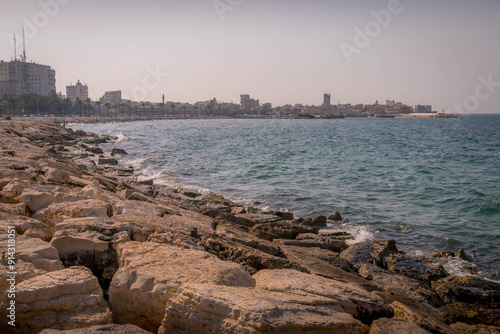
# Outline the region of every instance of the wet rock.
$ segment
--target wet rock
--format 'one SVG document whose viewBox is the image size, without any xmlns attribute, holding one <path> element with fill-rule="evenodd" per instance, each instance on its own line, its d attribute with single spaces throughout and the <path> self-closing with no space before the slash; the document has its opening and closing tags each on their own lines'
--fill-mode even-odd
<svg viewBox="0 0 500 334">
<path fill-rule="evenodd" d="M 74 267 L 52 272 L 24 281 L 17 285 L 16 300 L 16 333 L 35 333 L 46 328 L 61 329 L 74 329 L 93 325 L 108 324 L 112 323 L 112 315 L 103 297 L 97 278 L 93 276 L 89 269 L 82 267 Z M 5 294 L 1 308 L 4 312 L 9 300 Z"/>
<path fill-rule="evenodd" d="M 68 330 L 63 330 L 45 329 L 38 334 L 94 334 L 99 333 L 122 334 L 153 334 L 137 326 L 128 324 L 126 325 L 121 325 L 111 324 L 109 325 L 98 325 L 84 328 Z"/>
<path fill-rule="evenodd" d="M 292 270 L 282 269 L 284 270 L 263 270 L 254 275 L 256 282 L 256 287 L 267 290 L 284 292 L 299 291 L 336 300 L 345 311 L 364 323 L 369 324 L 375 319 L 382 317 L 393 317 L 393 312 L 392 308 L 385 304 L 380 297 L 367 291 L 360 286 L 354 283 L 346 283 L 331 279 Z"/>
<path fill-rule="evenodd" d="M 329 251 L 340 253 L 348 247 L 344 241 L 332 240 L 305 239 L 297 240 L 278 239 L 274 239 L 273 242 L 278 244 L 287 246 L 308 247 L 317 247 L 322 249 L 331 250 Z"/>
<path fill-rule="evenodd" d="M 319 235 L 325 237 L 338 240 L 354 240 L 354 236 L 348 231 L 343 229 L 320 229 L 318 232 Z"/>
<path fill-rule="evenodd" d="M 395 254 L 385 258 L 386 265 L 389 271 L 416 279 L 426 281 L 436 280 L 447 276 L 443 266 L 438 264 L 426 263 L 417 257 L 404 254 Z"/>
<path fill-rule="evenodd" d="M 90 152 L 96 154 L 103 154 L 103 149 L 98 146 L 88 146 L 84 148 L 86 150 L 84 151 Z"/>
<path fill-rule="evenodd" d="M 427 282 L 424 282 L 404 276 L 395 274 L 372 264 L 365 264 L 359 268 L 359 275 L 371 281 L 371 283 L 377 286 L 374 292 L 380 296 L 388 303 L 395 301 L 400 302 L 422 311 L 424 313 L 431 314 L 439 321 L 446 321 L 441 314 L 437 314 L 434 309 L 426 304 L 429 304 L 435 307 L 441 307 L 443 303 L 440 298 L 430 286 Z"/>
<path fill-rule="evenodd" d="M 118 161 L 114 158 L 99 158 L 98 161 L 98 165 L 118 165 Z"/>
<path fill-rule="evenodd" d="M 156 332 L 163 318 L 167 302 L 176 292 L 183 283 L 194 282 L 212 283 L 218 285 L 247 286 L 255 286 L 255 281 L 242 266 L 234 263 L 223 261 L 208 253 L 199 251 L 182 249 L 168 245 L 149 242 L 129 242 L 118 246 L 118 251 L 120 268 L 114 276 L 110 288 L 110 304 L 116 321 L 121 324 L 130 323 L 151 331 Z"/>
<path fill-rule="evenodd" d="M 486 307 L 480 304 L 471 304 L 459 302 L 454 302 L 444 306 L 439 309 L 443 314 L 453 322 L 459 322 L 477 325 L 478 324 L 500 327 L 500 311 L 498 308 L 494 309 Z"/>
<path fill-rule="evenodd" d="M 433 258 L 444 258 L 455 257 L 455 253 L 452 251 L 446 251 L 444 252 L 439 252 L 429 253 L 428 255 Z"/>
<path fill-rule="evenodd" d="M 399 253 L 394 240 L 368 240 L 366 241 L 351 245 L 339 255 L 349 261 L 357 268 L 366 263 L 374 264 L 385 269 L 385 263 L 384 258 L 393 253 Z"/>
<path fill-rule="evenodd" d="M 343 219 L 343 218 L 339 212 L 335 212 L 335 213 L 329 216 L 328 215 L 328 220 L 333 221 L 342 221 Z"/>
<path fill-rule="evenodd" d="M 471 260 L 469 256 L 467 255 L 463 249 L 459 249 L 457 253 L 457 257 L 459 257 L 461 259 L 465 261 L 469 261 L 470 262 Z"/>
<path fill-rule="evenodd" d="M 182 287 L 179 291 L 168 303 L 159 333 L 235 333 L 292 332 L 323 333 L 327 332 L 368 333 L 370 329 L 343 311 L 336 301 L 331 299 L 299 292 L 277 292 L 251 288 L 217 286 L 210 284 L 189 284 Z"/>
<path fill-rule="evenodd" d="M 405 333 L 412 334 L 431 334 L 432 332 L 425 330 L 415 323 L 405 321 L 401 319 L 397 318 L 390 318 L 392 319 L 385 318 L 381 318 L 376 320 L 371 324 L 370 329 L 370 334 L 401 334 Z"/>
<path fill-rule="evenodd" d="M 247 213 L 244 207 L 236 207 L 232 209 L 231 213 L 234 214 L 243 214 Z"/>
<path fill-rule="evenodd" d="M 297 225 L 289 222 L 277 221 L 273 222 L 259 223 L 255 224 L 249 232 L 251 234 L 259 238 L 271 241 L 275 239 L 295 239 L 298 234 L 305 233 L 312 233 L 317 234 L 317 229 L 313 227 Z"/>
<path fill-rule="evenodd" d="M 294 219 L 294 214 L 290 212 L 274 211 L 264 211 L 259 213 L 264 214 L 276 216 L 280 217 L 282 220 L 291 221 L 295 220 Z"/>
<path fill-rule="evenodd" d="M 445 303 L 460 302 L 482 305 L 491 308 L 500 308 L 500 283 L 482 279 L 478 277 L 470 276 L 461 277 L 453 276 L 437 281 L 431 283 L 432 287 Z"/>
<path fill-rule="evenodd" d="M 302 225 L 316 227 L 326 227 L 327 225 L 327 217 L 323 216 L 312 217 L 314 218 L 301 219 L 297 220 L 296 223 Z"/>
<path fill-rule="evenodd" d="M 396 301 L 390 305 L 394 311 L 394 317 L 402 319 L 408 322 L 414 323 L 422 328 L 435 334 L 458 334 L 458 332 L 453 329 L 442 322 L 429 318 L 429 316 L 425 314 L 415 310 L 401 303 Z"/>
</svg>

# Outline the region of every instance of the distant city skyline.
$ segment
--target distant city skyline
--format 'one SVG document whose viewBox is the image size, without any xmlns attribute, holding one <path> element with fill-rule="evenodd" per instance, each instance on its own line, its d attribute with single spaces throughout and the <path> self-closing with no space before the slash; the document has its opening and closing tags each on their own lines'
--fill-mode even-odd
<svg viewBox="0 0 500 334">
<path fill-rule="evenodd" d="M 25 26 L 27 60 L 50 66 L 56 71 L 57 92 L 66 93 L 66 87 L 79 81 L 89 85 L 89 98 L 97 100 L 107 92 L 121 90 L 125 99 L 161 102 L 163 93 L 168 101 L 190 102 L 216 100 L 239 103 L 241 94 L 248 94 L 274 106 L 287 104 L 322 105 L 324 93 L 331 93 L 331 102 L 372 104 L 376 101 L 397 100 L 411 105 L 430 104 L 438 111 L 481 113 L 500 113 L 500 53 L 498 16 L 500 12 L 500 2 L 493 0 L 466 1 L 458 0 L 431 1 L 391 0 L 381 1 L 273 0 L 223 0 L 111 1 L 40 0 L 30 1 L 0 0 L 3 9 L 0 15 L 0 60 L 10 61 L 14 55 L 12 34 L 16 33 L 17 57 L 22 53 L 21 30 Z"/>
</svg>

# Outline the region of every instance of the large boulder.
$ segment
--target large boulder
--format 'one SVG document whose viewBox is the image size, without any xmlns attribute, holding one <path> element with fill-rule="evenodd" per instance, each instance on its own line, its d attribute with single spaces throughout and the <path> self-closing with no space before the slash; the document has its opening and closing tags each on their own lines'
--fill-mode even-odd
<svg viewBox="0 0 500 334">
<path fill-rule="evenodd" d="M 264 252 L 275 256 L 279 256 L 282 252 L 279 246 L 271 242 L 256 237 L 248 232 L 248 228 L 240 225 L 236 225 L 229 223 L 223 223 L 217 225 L 215 232 L 216 235 L 225 240 L 238 243 L 260 250 Z"/>
<path fill-rule="evenodd" d="M 4 213 L 0 213 L 0 226 L 2 226 L 4 230 L 11 226 L 15 227 L 17 234 L 23 235 L 28 229 L 41 228 L 46 228 L 48 225 L 36 219 L 28 217 L 17 216 L 11 215 Z"/>
<path fill-rule="evenodd" d="M 363 264 L 359 270 L 359 275 L 364 278 L 368 279 L 371 283 L 377 287 L 374 292 L 381 297 L 389 304 L 395 301 L 400 302 L 420 310 L 425 313 L 432 314 L 440 321 L 445 321 L 441 314 L 436 314 L 435 309 L 426 304 L 429 304 L 435 307 L 441 307 L 443 303 L 438 295 L 433 291 L 428 283 L 424 282 L 401 275 L 395 274 L 372 264 Z"/>
<path fill-rule="evenodd" d="M 385 258 L 386 265 L 389 271 L 416 279 L 426 281 L 436 280 L 447 276 L 445 271 L 442 265 L 433 264 L 432 262 L 424 261 L 418 257 L 405 254 L 395 254 Z"/>
<path fill-rule="evenodd" d="M 254 275 L 256 282 L 256 287 L 268 290 L 285 292 L 292 291 L 300 291 L 336 300 L 345 311 L 364 323 L 369 324 L 375 319 L 382 317 L 393 317 L 393 311 L 389 306 L 385 304 L 381 298 L 374 294 L 369 292 L 358 285 L 354 283 L 346 283 L 331 279 L 292 270 L 263 270 Z"/>
<path fill-rule="evenodd" d="M 27 207 L 25 203 L 12 204 L 8 204 L 0 203 L 0 213 L 4 213 L 9 215 L 22 216 L 26 216 L 27 214 Z"/>
<path fill-rule="evenodd" d="M 250 274 L 253 274 L 258 271 L 264 269 L 270 269 L 293 268 L 299 270 L 305 270 L 298 265 L 284 258 L 272 255 L 251 247 L 233 241 L 229 241 L 219 237 L 213 236 L 202 237 L 201 242 L 207 251 L 226 261 L 231 261 L 243 265 Z"/>
<path fill-rule="evenodd" d="M 399 302 L 395 301 L 390 305 L 393 309 L 395 318 L 399 318 L 405 321 L 417 324 L 419 326 L 424 329 L 436 334 L 458 334 L 458 332 L 448 326 L 444 323 L 440 321 L 434 319 L 426 314 L 416 310 L 410 307 Z"/>
<path fill-rule="evenodd" d="M 500 309 L 493 309 L 480 304 L 472 304 L 460 302 L 454 302 L 439 308 L 439 311 L 445 316 L 453 322 L 459 322 L 476 325 L 480 324 L 485 325 L 500 327 Z"/>
<path fill-rule="evenodd" d="M 60 258 L 66 267 L 71 266 L 84 266 L 90 269 L 99 279 L 101 286 L 107 287 L 118 268 L 117 244 L 129 241 L 132 234 L 132 228 L 130 224 L 106 217 L 88 217 L 84 218 L 68 219 L 63 222 L 57 224 L 56 228 L 51 241 L 59 253 Z M 106 288 L 104 293 L 107 293 Z"/>
<path fill-rule="evenodd" d="M 42 220 L 52 225 L 56 225 L 59 222 L 72 218 L 95 217 L 110 217 L 113 213 L 111 205 L 98 200 L 89 199 L 72 202 L 55 203 L 50 205 L 45 209 L 41 213 Z"/>
<path fill-rule="evenodd" d="M 118 245 L 119 264 L 120 268 L 114 276 L 109 291 L 109 300 L 115 319 L 119 323 L 131 323 L 151 331 L 156 332 L 163 318 L 167 302 L 176 292 L 181 285 L 188 282 L 210 283 L 218 285 L 241 286 L 255 286 L 255 281 L 242 266 L 235 263 L 223 261 L 208 253 L 200 251 L 188 250 L 168 245 L 150 242 L 129 242 Z"/>
<path fill-rule="evenodd" d="M 330 332 L 360 334 L 369 332 L 369 328 L 343 311 L 335 300 L 298 291 L 290 292 L 278 292 L 252 288 L 220 286 L 209 284 L 188 284 L 181 287 L 176 295 L 171 298 L 167 305 L 164 318 L 158 333 L 162 334 L 171 333 L 250 333 L 254 334 L 266 332 L 293 333 L 323 333 Z"/>
<path fill-rule="evenodd" d="M 393 253 L 398 253 L 395 240 L 368 240 L 366 241 L 351 245 L 339 255 L 358 268 L 366 263 L 374 264 L 385 269 L 385 263 L 384 258 Z"/>
<path fill-rule="evenodd" d="M 493 281 L 487 280 L 474 276 L 466 276 L 462 277 L 454 276 L 437 281 L 431 283 L 432 287 L 439 295 L 445 303 L 451 303 L 455 301 L 474 304 L 479 304 L 491 308 L 500 308 L 500 283 Z"/>
<path fill-rule="evenodd" d="M 14 333 L 36 333 L 46 328 L 61 329 L 72 329 L 86 327 L 93 325 L 108 324 L 112 323 L 112 315 L 104 299 L 97 278 L 93 276 L 89 269 L 82 267 L 74 267 L 52 272 L 19 283 L 16 287 L 16 327 Z M 6 292 L 3 297 L 3 302 L 0 307 L 4 315 L 6 310 L 11 301 Z M 0 328 L 5 333 L 10 333 L 10 328 Z M 0 326 L 7 324 L 3 320 Z"/>
</svg>

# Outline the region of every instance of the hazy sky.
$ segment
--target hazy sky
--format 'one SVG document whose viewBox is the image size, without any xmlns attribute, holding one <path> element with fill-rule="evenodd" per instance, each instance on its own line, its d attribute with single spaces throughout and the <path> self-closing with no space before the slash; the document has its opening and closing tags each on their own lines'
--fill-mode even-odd
<svg viewBox="0 0 500 334">
<path fill-rule="evenodd" d="M 332 93 L 332 103 L 370 103 L 392 99 L 410 104 L 432 104 L 435 110 L 464 106 L 464 111 L 479 113 L 500 112 L 500 0 L 386 0 L 215 0 L 38 0 L 0 0 L 0 59 L 7 61 L 13 57 L 11 33 L 21 34 L 22 24 L 26 26 L 28 60 L 49 65 L 56 70 L 57 90 L 65 93 L 65 86 L 80 80 L 88 85 L 91 99 L 97 99 L 107 90 L 122 90 L 124 96 L 159 102 L 163 93 L 169 101 L 194 102 L 215 97 L 220 101 L 239 103 L 239 95 L 245 93 L 275 106 L 288 103 L 321 104 L 323 93 Z"/>
</svg>

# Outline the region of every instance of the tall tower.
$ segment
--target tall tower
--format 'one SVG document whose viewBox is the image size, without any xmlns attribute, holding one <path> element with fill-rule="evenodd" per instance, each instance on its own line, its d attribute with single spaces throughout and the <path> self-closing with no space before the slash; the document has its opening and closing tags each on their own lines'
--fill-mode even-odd
<svg viewBox="0 0 500 334">
<path fill-rule="evenodd" d="M 25 38 L 25 30 L 24 25 L 22 29 L 23 43 L 23 53 L 21 57 L 21 60 L 24 62 L 26 62 L 26 55 Z"/>
<path fill-rule="evenodd" d="M 331 94 L 327 93 L 325 94 L 324 95 L 323 108 L 326 110 L 330 110 L 331 106 Z"/>
</svg>

